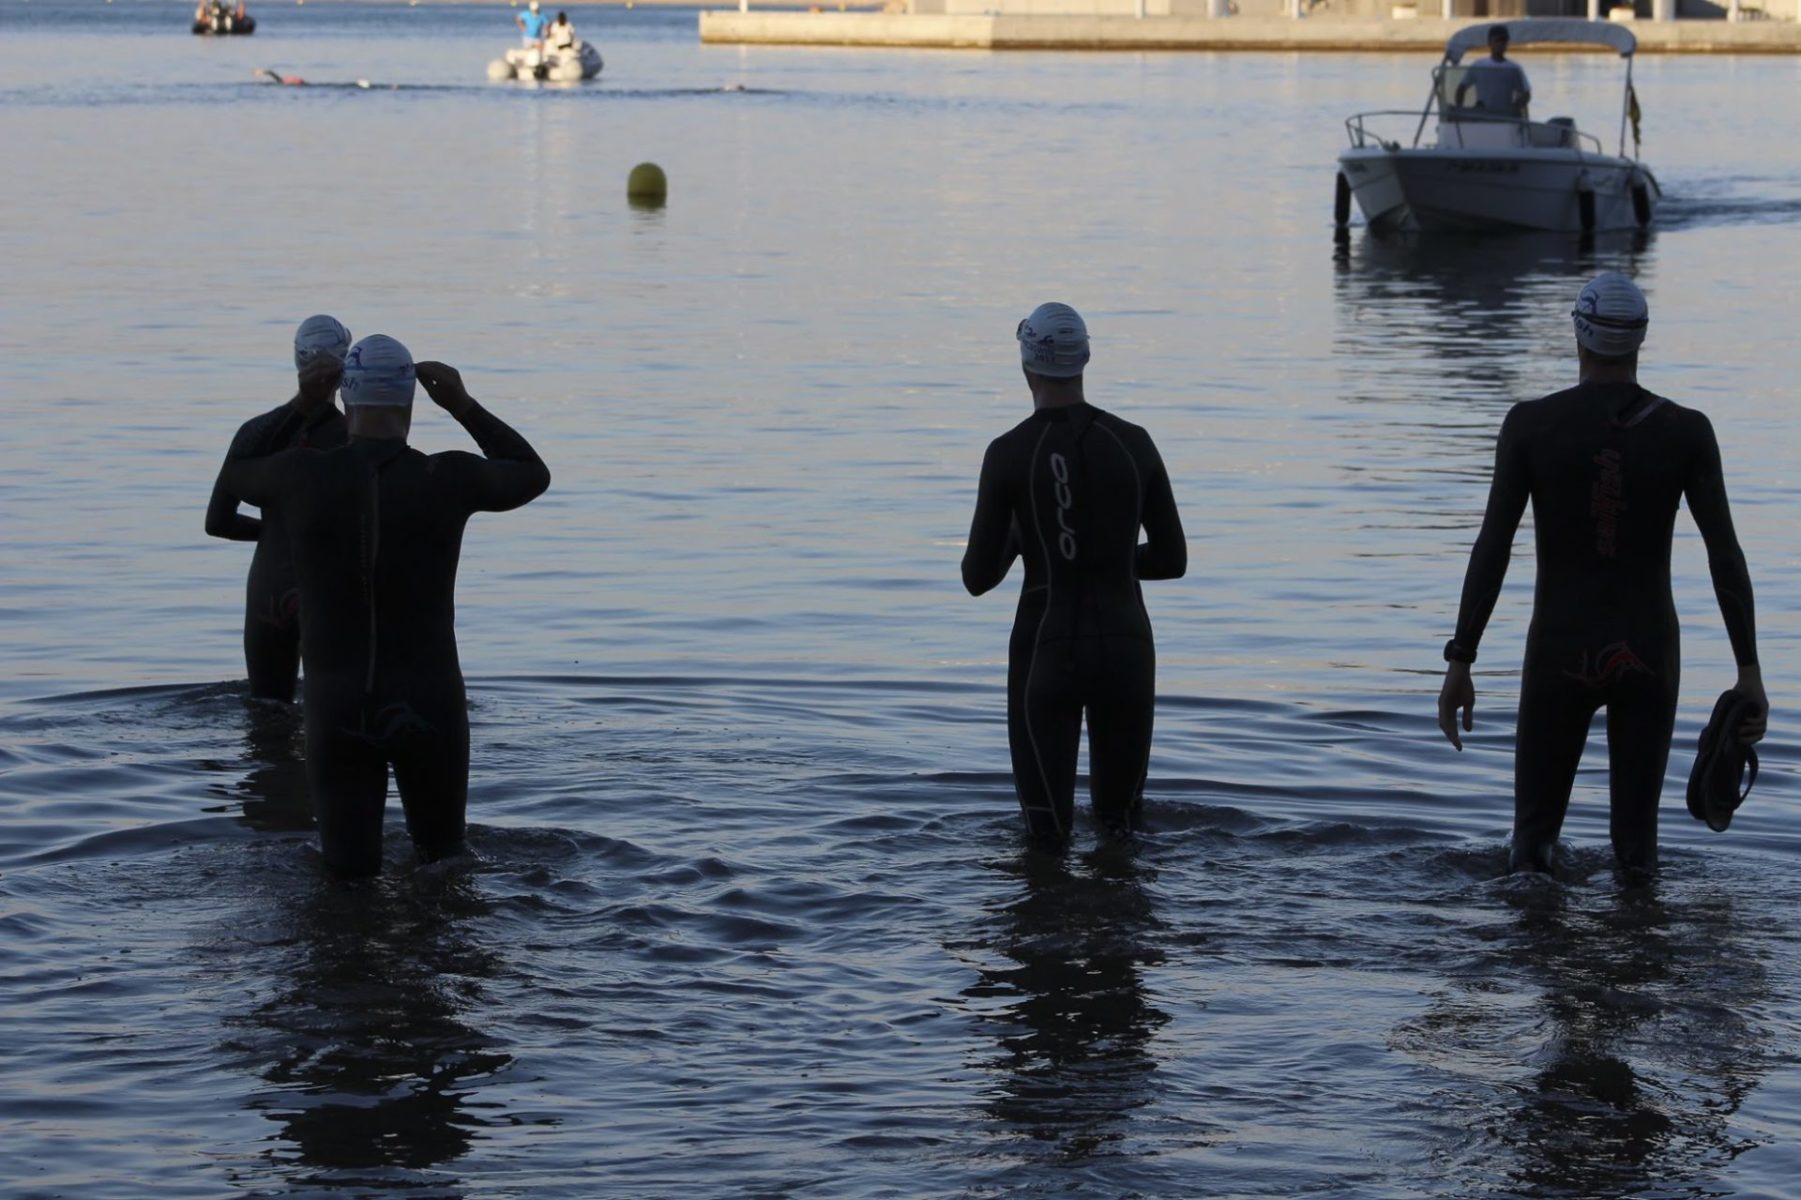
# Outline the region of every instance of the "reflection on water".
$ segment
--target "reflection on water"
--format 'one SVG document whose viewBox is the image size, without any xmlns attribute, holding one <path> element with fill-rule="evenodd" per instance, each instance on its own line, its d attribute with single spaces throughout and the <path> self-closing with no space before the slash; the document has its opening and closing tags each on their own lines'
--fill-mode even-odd
<svg viewBox="0 0 1801 1200">
<path fill-rule="evenodd" d="M 997 1080 L 984 1106 L 996 1123 L 1042 1145 L 1052 1159 L 1067 1163 L 1124 1152 L 1136 1114 L 1159 1096 L 1157 1033 L 1171 1018 L 1148 997 L 1140 971 L 1164 958 L 1154 943 L 1162 924 L 1153 910 L 1146 873 L 1126 846 L 1111 846 L 1075 863 L 1032 854 L 1008 865 L 1021 889 L 989 916 L 998 927 L 987 947 L 999 956 L 964 995 L 1002 1005 L 987 1016 L 998 1048 L 982 1066 Z"/>
<path fill-rule="evenodd" d="M 275 986 L 269 999 L 226 1021 L 233 1031 L 226 1050 L 238 1066 L 259 1075 L 267 1086 L 251 1090 L 243 1103 L 277 1125 L 277 1139 L 262 1155 L 299 1193 L 316 1186 L 405 1188 L 412 1194 L 461 1194 L 446 1169 L 468 1151 L 482 1129 L 501 1120 L 477 1095 L 514 1061 L 483 1031 L 484 983 L 500 970 L 500 959 L 470 938 L 466 928 L 488 910 L 468 875 L 426 871 L 397 882 L 351 887 L 320 881 L 293 901 L 289 915 L 258 913 L 250 919 L 270 923 L 258 936 Z"/>
<path fill-rule="evenodd" d="M 1507 883 L 1500 897 L 1512 913 L 1489 928 L 1484 946 L 1460 983 L 1395 1035 L 1400 1049 L 1491 1094 L 1471 1116 L 1493 1130 L 1461 1173 L 1495 1184 L 1494 1150 L 1503 1150 L 1512 1160 L 1498 1167 L 1510 1194 L 1535 1196 L 1716 1195 L 1704 1182 L 1749 1146 L 1733 1128 L 1733 1116 L 1769 1070 L 1766 1032 L 1750 1018 L 1769 998 L 1769 980 L 1743 934 L 1730 895 L 1686 887 L 1671 899 L 1665 882 L 1607 887 L 1520 880 Z"/>
<path fill-rule="evenodd" d="M 1374 355 L 1377 359 L 1417 355 L 1441 383 L 1414 394 L 1424 401 L 1445 396 L 1444 380 L 1464 380 L 1520 395 L 1531 389 L 1530 355 L 1545 349 L 1541 335 L 1554 331 L 1562 335 L 1555 349 L 1575 361 L 1566 317 L 1583 282 L 1604 270 L 1641 278 L 1655 235 L 1641 231 L 1583 238 L 1549 233 L 1480 238 L 1453 235 L 1397 237 L 1342 231 L 1334 238 L 1334 289 L 1338 301 L 1335 343 L 1348 355 Z"/>
<path fill-rule="evenodd" d="M 242 776 L 233 785 L 213 784 L 210 791 L 233 802 L 239 815 L 250 828 L 262 833 L 310 832 L 313 821 L 302 752 L 304 735 L 299 707 L 246 698 L 243 713 L 244 752 Z M 219 770 L 234 770 L 229 764 L 208 764 Z"/>
</svg>

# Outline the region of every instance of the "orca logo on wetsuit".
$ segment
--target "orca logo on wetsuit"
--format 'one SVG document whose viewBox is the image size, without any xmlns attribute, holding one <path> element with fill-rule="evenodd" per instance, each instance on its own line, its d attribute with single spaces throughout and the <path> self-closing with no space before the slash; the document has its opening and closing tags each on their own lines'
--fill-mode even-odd
<svg viewBox="0 0 1801 1200">
<path fill-rule="evenodd" d="M 1054 492 L 1058 505 L 1059 549 L 1065 559 L 1073 562 L 1076 558 L 1078 549 L 1074 530 L 1069 521 L 1069 514 L 1073 504 L 1073 495 L 1069 483 L 1069 473 L 1066 459 L 1059 453 L 1053 453 L 1048 457 L 1054 481 Z"/>
<path fill-rule="evenodd" d="M 1590 656 L 1584 652 L 1576 670 L 1564 670 L 1564 676 L 1589 688 L 1598 690 L 1617 684 L 1626 674 L 1641 674 L 1655 678 L 1655 673 L 1648 664 L 1634 652 L 1625 641 L 1608 644 L 1594 655 L 1594 670 L 1589 669 Z"/>
</svg>

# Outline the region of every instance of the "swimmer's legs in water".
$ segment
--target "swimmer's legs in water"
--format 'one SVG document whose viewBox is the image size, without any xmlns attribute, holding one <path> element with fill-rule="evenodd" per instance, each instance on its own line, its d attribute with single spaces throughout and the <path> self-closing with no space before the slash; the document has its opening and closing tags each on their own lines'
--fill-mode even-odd
<svg viewBox="0 0 1801 1200">
<path fill-rule="evenodd" d="M 382 861 L 382 825 L 390 763 L 419 861 L 430 863 L 457 853 L 464 848 L 469 754 L 468 726 L 460 687 L 428 722 L 407 703 L 373 707 L 367 713 L 360 702 L 338 706 L 316 705 L 309 696 L 307 711 L 307 766 L 322 854 L 331 873 L 343 879 L 363 878 L 380 873 Z"/>
<path fill-rule="evenodd" d="M 1008 707 L 1009 741 L 1015 783 L 1030 841 L 1036 848 L 1055 853 L 1067 850 L 1073 828 L 1075 784 L 1083 718 L 1086 712 L 1090 750 L 1090 793 L 1097 824 L 1116 837 L 1137 827 L 1148 761 L 1154 710 L 1154 648 L 1148 643 L 1130 639 L 1082 638 L 1033 646 L 1029 638 L 1020 638 L 1010 654 Z"/>
<path fill-rule="evenodd" d="M 1112 836 L 1124 836 L 1138 829 L 1142 812 L 1143 791 L 1148 768 L 1155 704 L 1155 649 L 1150 643 L 1124 639 L 1097 644 L 1096 650 L 1106 661 L 1090 663 L 1087 711 L 1090 765 L 1090 794 L 1096 821 Z"/>
<path fill-rule="evenodd" d="M 1569 687 L 1543 683 L 1529 676 L 1522 682 L 1515 750 L 1515 810 L 1509 870 L 1549 873 L 1554 865 L 1559 835 L 1568 807 L 1572 787 L 1598 699 L 1582 696 Z"/>
<path fill-rule="evenodd" d="M 1648 872 L 1657 866 L 1658 813 L 1673 735 L 1677 696 L 1675 681 L 1669 680 L 1667 690 L 1639 689 L 1615 698 L 1609 705 L 1607 723 L 1610 763 L 1610 833 L 1617 865 L 1628 872 Z"/>
<path fill-rule="evenodd" d="M 420 861 L 429 863 L 455 855 L 464 849 L 469 761 L 469 740 L 466 714 L 458 712 L 443 736 L 420 740 L 399 750 L 393 760 L 395 782 L 404 810 L 407 827 Z"/>
<path fill-rule="evenodd" d="M 294 698 L 300 662 L 298 633 L 291 629 L 283 629 L 252 614 L 247 614 L 244 632 L 244 645 L 247 673 L 251 695 L 256 698 L 291 703 Z"/>
<path fill-rule="evenodd" d="M 332 724 L 316 720 L 309 702 L 306 743 L 308 781 L 325 865 L 333 875 L 347 880 L 377 875 L 381 870 L 382 820 L 388 781 L 388 761 L 380 748 Z"/>
<path fill-rule="evenodd" d="M 1522 682 L 1515 760 L 1515 816 L 1509 870 L 1551 872 L 1574 781 L 1595 711 L 1606 706 L 1610 769 L 1610 832 L 1617 865 L 1628 871 L 1650 871 L 1657 863 L 1658 809 L 1674 726 L 1676 691 L 1675 671 L 1663 679 L 1646 672 L 1598 689 L 1554 671 L 1529 670 Z"/>
<path fill-rule="evenodd" d="M 300 642 L 297 589 L 268 578 L 272 573 L 260 552 L 253 560 L 247 583 L 246 606 L 243 642 L 250 690 L 253 697 L 291 703 L 294 698 L 300 663 Z"/>
<path fill-rule="evenodd" d="M 1014 645 L 1008 674 L 1008 715 L 1009 747 L 1015 785 L 1029 841 L 1037 849 L 1053 854 L 1067 850 L 1073 823 L 1073 802 L 1083 710 L 1061 646 L 1036 648 L 1025 638 L 1025 646 Z"/>
</svg>

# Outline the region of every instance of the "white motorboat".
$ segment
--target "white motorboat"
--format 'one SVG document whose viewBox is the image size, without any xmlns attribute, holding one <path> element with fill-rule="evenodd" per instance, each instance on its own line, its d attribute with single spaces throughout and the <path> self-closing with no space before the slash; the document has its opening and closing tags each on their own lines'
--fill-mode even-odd
<svg viewBox="0 0 1801 1200">
<path fill-rule="evenodd" d="M 1340 155 L 1334 218 L 1341 227 L 1349 222 L 1352 196 L 1373 230 L 1533 230 L 1583 233 L 1648 227 L 1661 194 L 1654 176 L 1638 159 L 1638 108 L 1630 72 L 1637 39 L 1629 29 L 1609 22 L 1574 19 L 1527 19 L 1475 25 L 1459 31 L 1447 44 L 1443 61 L 1432 71 L 1432 89 L 1422 112 L 1357 114 L 1346 121 L 1352 147 Z M 1463 55 L 1485 45 L 1490 28 L 1505 24 L 1512 47 L 1546 43 L 1607 47 L 1627 61 L 1618 154 L 1606 155 L 1599 139 L 1577 129 L 1573 119 L 1558 116 L 1544 122 L 1462 104 L 1462 93 L 1471 90 Z M 1409 145 L 1382 136 L 1375 127 L 1403 117 L 1418 120 Z M 1635 144 L 1632 157 L 1625 153 L 1629 127 Z M 1435 116 L 1435 138 L 1422 140 Z"/>
<path fill-rule="evenodd" d="M 507 51 L 503 57 L 489 63 L 487 70 L 489 80 L 545 80 L 555 82 L 577 82 L 595 77 L 602 70 L 603 62 L 599 50 L 593 44 L 579 40 L 566 49 L 524 47 Z"/>
</svg>

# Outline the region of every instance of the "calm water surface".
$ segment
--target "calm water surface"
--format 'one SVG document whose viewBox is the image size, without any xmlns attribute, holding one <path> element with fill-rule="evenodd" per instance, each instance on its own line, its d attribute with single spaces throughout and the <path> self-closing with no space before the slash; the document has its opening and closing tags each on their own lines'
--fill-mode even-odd
<svg viewBox="0 0 1801 1200">
<path fill-rule="evenodd" d="M 0 579 L 0 1194 L 10 1197 L 426 1196 L 1794 1197 L 1801 1172 L 1801 821 L 1791 717 L 1798 671 L 1793 264 L 1801 253 L 1801 166 L 1752 115 L 1797 94 L 1801 65 L 1785 59 L 1648 59 L 1639 65 L 1647 156 L 1670 197 L 1650 238 L 1602 244 L 1333 241 L 1330 168 L 1349 112 L 1418 104 L 1430 56 L 988 55 L 699 47 L 691 11 L 573 11 L 609 61 L 600 83 L 568 90 L 485 84 L 482 67 L 512 40 L 509 10 L 263 5 L 252 39 L 192 39 L 181 3 L 6 2 L 0 10 Z M 1649 382 L 1715 417 L 1759 596 L 1762 653 L 1776 711 L 1758 793 L 1726 837 L 1707 835 L 1680 808 L 1689 745 L 1731 667 L 1697 536 L 1684 516 L 1675 553 L 1688 656 L 1658 882 L 1629 889 L 1609 870 L 1598 738 L 1567 826 L 1572 867 L 1555 883 L 1504 878 L 1512 710 L 1533 572 L 1522 555 L 1484 647 L 1476 738 L 1460 757 L 1439 740 L 1431 705 L 1498 421 L 1509 404 L 1570 382 L 1568 304 L 1586 275 L 1629 270 L 1652 297 Z M 393 828 L 388 875 L 364 888 L 325 883 L 313 855 L 295 718 L 246 704 L 238 639 L 246 548 L 202 536 L 205 494 L 235 425 L 289 396 L 291 328 L 318 309 L 462 367 L 475 393 L 540 444 L 554 489 L 525 511 L 475 520 L 466 542 L 459 622 L 472 699 L 474 863 L 418 871 Z M 1052 296 L 1082 308 L 1097 338 L 1090 392 L 1155 432 L 1192 534 L 1190 578 L 1149 589 L 1163 688 L 1142 843 L 1045 863 L 1021 855 L 1001 717 L 1010 597 L 966 598 L 956 572 L 983 444 L 1027 410 L 1010 335 L 1019 315 Z M 1618 111 L 1616 60 L 1527 57 L 1540 103 L 1607 130 Z M 672 178 L 665 210 L 626 207 L 625 172 L 650 158 Z M 464 444 L 447 417 L 421 410 L 415 440 L 430 451 Z M 255 84 L 261 65 L 309 78 L 305 90 Z"/>
</svg>

